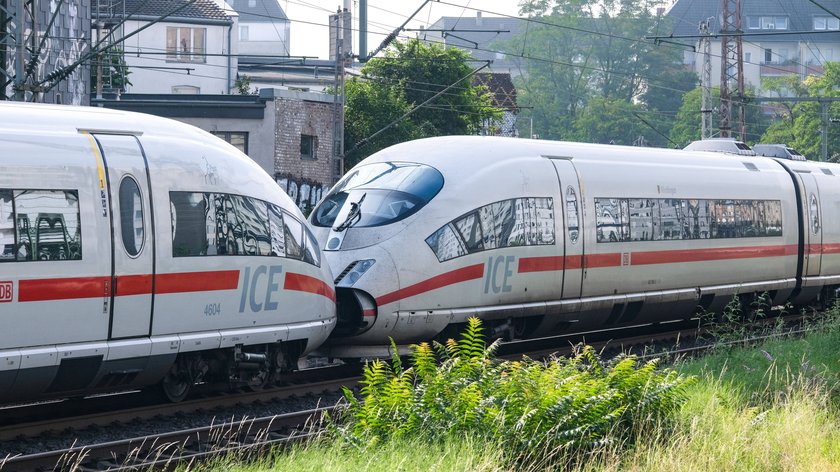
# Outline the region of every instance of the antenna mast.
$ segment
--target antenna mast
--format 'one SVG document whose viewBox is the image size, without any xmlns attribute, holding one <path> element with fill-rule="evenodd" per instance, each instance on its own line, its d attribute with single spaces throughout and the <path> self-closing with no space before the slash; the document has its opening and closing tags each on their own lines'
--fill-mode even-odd
<svg viewBox="0 0 840 472">
<path fill-rule="evenodd" d="M 719 128 L 721 137 L 732 137 L 732 108 L 735 104 L 738 109 L 738 133 L 742 142 L 745 138 L 745 103 L 743 65 L 743 50 L 741 22 L 741 0 L 722 0 L 721 44 L 722 48 L 721 60 L 720 109 Z"/>
</svg>

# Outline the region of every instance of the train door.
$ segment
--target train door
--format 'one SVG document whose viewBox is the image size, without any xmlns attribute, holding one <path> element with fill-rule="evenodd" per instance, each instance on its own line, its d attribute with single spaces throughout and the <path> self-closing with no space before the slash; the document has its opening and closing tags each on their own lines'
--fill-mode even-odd
<svg viewBox="0 0 840 472">
<path fill-rule="evenodd" d="M 559 182 L 561 200 L 555 208 L 557 220 L 563 222 L 562 234 L 564 235 L 564 240 L 562 291 L 561 297 L 565 299 L 579 298 L 581 294 L 583 275 L 584 235 L 583 226 L 582 197 L 580 191 L 579 178 L 571 158 L 555 157 L 549 157 L 554 166 Z M 558 232 L 558 237 L 562 233 Z"/>
<path fill-rule="evenodd" d="M 110 339 L 150 335 L 153 305 L 154 245 L 150 183 L 147 163 L 139 142 L 134 136 L 96 134 L 95 137 L 102 151 L 107 173 L 109 204 L 111 210 L 112 264 L 112 296 L 110 326 Z"/>
<path fill-rule="evenodd" d="M 820 211 L 820 194 L 817 180 L 813 174 L 809 172 L 796 172 L 800 177 L 803 184 L 803 188 L 802 203 L 804 207 L 802 211 L 804 218 L 804 247 L 803 276 L 811 277 L 820 275 L 822 250 L 822 221 Z"/>
</svg>

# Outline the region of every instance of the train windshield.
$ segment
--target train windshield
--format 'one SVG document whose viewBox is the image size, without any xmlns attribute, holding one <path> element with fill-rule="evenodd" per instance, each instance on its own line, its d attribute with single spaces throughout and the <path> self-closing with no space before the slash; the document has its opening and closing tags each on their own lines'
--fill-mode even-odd
<svg viewBox="0 0 840 472">
<path fill-rule="evenodd" d="M 442 174 L 437 170 L 429 166 L 411 163 L 398 163 L 391 162 L 366 165 L 354 169 L 344 177 L 313 212 L 312 223 L 317 226 L 326 227 L 336 226 L 342 230 L 352 227 L 373 227 L 392 223 L 405 218 L 416 212 L 431 200 L 442 188 L 444 180 Z"/>
</svg>

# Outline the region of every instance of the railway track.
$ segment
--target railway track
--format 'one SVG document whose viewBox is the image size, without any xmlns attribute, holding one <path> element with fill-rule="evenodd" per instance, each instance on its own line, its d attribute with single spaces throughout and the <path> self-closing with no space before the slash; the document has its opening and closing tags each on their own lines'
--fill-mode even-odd
<svg viewBox="0 0 840 472">
<path fill-rule="evenodd" d="M 33 454 L 9 457 L 0 461 L 0 470 L 19 471 L 67 470 L 80 471 L 95 471 L 156 470 L 198 461 L 206 461 L 214 457 L 239 453 L 259 453 L 272 447 L 313 437 L 320 432 L 325 413 L 332 411 L 334 406 L 286 414 L 244 420 L 127 439 Z"/>
<path fill-rule="evenodd" d="M 304 439 L 318 434 L 320 421 L 324 413 L 331 411 L 333 406 L 286 414 L 244 419 L 195 428 L 184 429 L 39 453 L 0 457 L 0 471 L 73 470 L 137 470 L 150 467 L 159 468 L 177 463 L 204 460 L 221 455 L 254 453 L 295 439 Z M 148 405 L 119 410 L 104 411 L 56 420 L 44 420 L 0 427 L 0 441 L 22 436 L 33 436 L 52 431 L 70 430 L 94 426 L 106 427 L 138 420 L 176 415 L 186 415 L 214 408 L 221 409 L 251 403 L 280 401 L 297 396 L 339 391 L 342 386 L 353 387 L 361 380 L 357 366 L 353 375 L 347 375 L 354 367 L 344 366 L 338 369 L 307 373 L 314 379 L 328 372 L 335 377 L 328 380 L 309 381 L 277 388 L 195 399 L 176 404 Z M 694 355 L 722 343 L 690 345 L 689 339 L 708 335 L 708 330 L 693 320 L 655 325 L 645 325 L 622 330 L 604 331 L 505 343 L 499 351 L 499 356 L 512 359 L 526 355 L 533 358 L 570 354 L 581 341 L 604 352 L 626 352 L 633 349 L 641 357 Z M 652 343 L 668 347 L 646 355 L 641 347 Z M 755 342 L 770 336 L 751 336 L 731 344 Z M 784 317 L 786 323 L 797 323 L 799 316 Z M 797 334 L 803 331 L 792 327 L 785 335 Z M 758 323 L 775 323 L 775 318 Z"/>
</svg>

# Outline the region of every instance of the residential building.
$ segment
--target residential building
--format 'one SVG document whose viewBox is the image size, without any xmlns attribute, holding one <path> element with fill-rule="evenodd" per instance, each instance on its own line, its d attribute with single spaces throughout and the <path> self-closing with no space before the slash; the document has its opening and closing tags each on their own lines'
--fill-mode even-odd
<svg viewBox="0 0 840 472">
<path fill-rule="evenodd" d="M 78 0 L 32 2 L 24 0 L 0 0 L 0 99 L 14 99 L 15 93 L 14 84 L 25 84 L 26 91 L 22 99 L 61 104 L 86 105 L 90 77 L 86 57 L 89 50 L 87 39 L 91 34 L 91 9 L 90 2 Z M 33 53 L 28 45 L 22 52 L 23 62 L 17 62 L 21 56 L 15 46 L 15 32 L 18 28 L 24 28 L 24 43 L 38 45 L 36 60 L 32 61 Z M 21 5 L 24 9 L 24 19 L 17 16 Z"/>
<path fill-rule="evenodd" d="M 476 61 L 489 61 L 489 71 L 496 73 L 507 73 L 514 77 L 518 76 L 521 72 L 517 61 L 501 52 L 501 48 L 494 45 L 511 40 L 525 29 L 525 20 L 520 18 L 500 17 L 484 17 L 479 10 L 474 17 L 467 16 L 459 17 L 442 17 L 417 35 L 422 40 L 443 45 L 447 47 L 458 47 L 467 51 Z"/>
<path fill-rule="evenodd" d="M 124 51 L 124 57 L 129 73 L 129 84 L 122 85 L 122 92 L 160 94 L 228 94 L 233 90 L 237 72 L 238 14 L 221 0 L 168 1 L 164 0 L 96 0 L 99 8 L 94 8 L 93 21 L 104 26 L 99 29 L 101 38 L 108 38 L 109 28 L 118 28 L 111 37 L 126 37 L 125 41 L 114 46 Z"/>
<path fill-rule="evenodd" d="M 277 0 L 226 0 L 227 4 L 235 10 L 239 16 L 238 29 L 239 55 L 274 56 L 288 56 L 290 52 L 290 21 Z"/>
<path fill-rule="evenodd" d="M 775 2 L 759 0 L 741 0 L 741 20 L 743 35 L 743 66 L 745 85 L 760 89 L 767 78 L 792 75 L 804 78 L 809 75 L 822 75 L 824 63 L 840 60 L 840 20 L 815 3 L 808 0 L 790 0 Z M 715 35 L 721 31 L 722 0 L 676 0 L 666 13 L 673 23 L 672 32 L 675 41 L 684 41 L 688 46 L 684 54 L 684 63 L 700 75 L 703 65 L 703 51 L 697 47 L 700 21 L 710 19 L 712 62 L 712 85 L 719 85 L 721 76 L 721 40 Z M 819 4 L 831 11 L 840 11 L 840 0 L 826 0 Z"/>
</svg>

